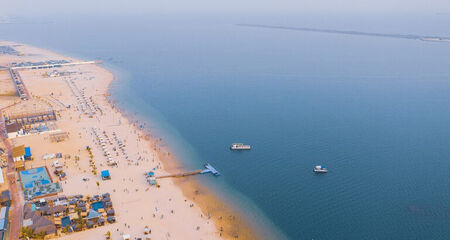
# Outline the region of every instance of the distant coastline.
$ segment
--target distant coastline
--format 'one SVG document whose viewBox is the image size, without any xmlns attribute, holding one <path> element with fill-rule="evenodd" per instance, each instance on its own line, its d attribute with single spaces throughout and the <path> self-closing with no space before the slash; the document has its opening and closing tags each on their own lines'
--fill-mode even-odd
<svg viewBox="0 0 450 240">
<path fill-rule="evenodd" d="M 298 27 L 294 27 L 273 25 L 251 24 L 237 24 L 237 26 L 245 27 L 260 28 L 281 30 L 302 31 L 309 32 L 313 32 L 335 34 L 353 35 L 362 36 L 366 36 L 379 37 L 390 38 L 405 39 L 426 41 L 435 42 L 450 42 L 450 37 L 434 36 L 419 35 L 411 34 L 402 34 L 380 33 L 367 32 L 347 30 L 325 29 L 316 28 Z"/>
</svg>

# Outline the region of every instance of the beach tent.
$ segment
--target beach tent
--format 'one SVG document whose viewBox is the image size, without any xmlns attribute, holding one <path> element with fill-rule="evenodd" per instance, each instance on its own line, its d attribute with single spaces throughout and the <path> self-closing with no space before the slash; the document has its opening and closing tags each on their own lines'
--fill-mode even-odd
<svg viewBox="0 0 450 240">
<path fill-rule="evenodd" d="M 30 147 L 25 147 L 24 150 L 25 150 L 25 154 L 24 156 L 26 160 L 31 160 L 31 155 L 32 157 L 31 152 L 31 151 Z"/>
<path fill-rule="evenodd" d="M 109 170 L 103 170 L 105 171 L 101 171 L 101 174 L 102 180 L 110 179 L 110 177 Z"/>
<path fill-rule="evenodd" d="M 59 163 L 58 159 L 57 161 L 56 159 L 54 162 L 53 160 L 53 165 L 55 168 L 62 167 Z"/>
<path fill-rule="evenodd" d="M 55 158 L 55 154 L 51 153 L 53 154 L 44 154 L 43 156 L 43 160 L 47 160 L 50 159 Z"/>
<path fill-rule="evenodd" d="M 90 209 L 87 216 L 88 221 L 90 219 L 95 219 L 100 217 L 102 215 L 96 211 L 92 209 Z"/>
<path fill-rule="evenodd" d="M 153 186 L 154 185 L 156 185 L 156 178 L 154 177 L 149 177 L 151 178 L 147 178 L 149 179 L 147 180 L 149 184 Z"/>
</svg>

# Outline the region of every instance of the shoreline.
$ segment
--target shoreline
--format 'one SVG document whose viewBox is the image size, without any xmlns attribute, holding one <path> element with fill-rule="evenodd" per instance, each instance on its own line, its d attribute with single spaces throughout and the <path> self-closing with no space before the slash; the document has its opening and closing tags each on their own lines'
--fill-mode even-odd
<svg viewBox="0 0 450 240">
<path fill-rule="evenodd" d="M 203 183 L 197 177 L 211 177 L 209 176 L 187 176 L 189 177 L 173 178 L 170 179 L 182 190 L 184 196 L 197 204 L 200 208 L 207 219 L 211 219 L 220 230 L 222 226 L 224 234 L 220 236 L 224 239 L 264 239 L 263 234 L 251 227 L 247 219 L 239 214 L 236 208 L 216 195 Z M 150 132 L 145 132 L 144 128 L 139 130 L 134 123 L 146 123 L 147 120 L 141 119 L 135 115 L 130 113 L 119 107 L 111 92 L 113 82 L 118 81 L 117 75 L 113 74 L 114 78 L 110 83 L 108 87 L 108 93 L 109 97 L 114 103 L 114 108 L 118 109 L 120 113 L 132 123 L 136 130 L 142 132 L 145 136 L 150 146 L 157 150 L 159 157 L 163 164 L 163 169 L 170 173 L 176 173 L 187 169 L 183 167 L 183 162 L 171 154 L 170 148 L 164 143 L 163 139 L 151 134 L 152 129 L 146 129 Z"/>
<path fill-rule="evenodd" d="M 183 196 L 195 203 L 202 213 L 201 217 L 208 225 L 210 221 L 214 223 L 217 232 L 220 232 L 222 228 L 224 233 L 219 236 L 222 239 L 236 239 L 237 235 L 241 239 L 263 239 L 259 233 L 241 216 L 235 208 L 218 197 L 199 180 L 192 177 L 185 178 L 162 180 L 163 181 L 172 181 L 178 189 L 182 192 Z M 156 152 L 158 160 L 163 164 L 162 170 L 166 172 L 172 173 L 183 168 L 182 161 L 172 156 L 174 155 L 167 156 L 171 149 L 161 141 L 162 139 L 145 132 L 146 129 L 139 129 L 134 119 L 132 114 L 118 107 L 111 93 L 111 87 L 113 83 L 119 81 L 118 77 L 108 67 L 96 65 L 95 66 L 110 75 L 106 83 L 106 89 L 102 94 L 105 101 L 113 111 L 117 111 L 121 118 L 124 118 L 126 122 L 123 124 L 129 124 L 137 133 L 139 140 L 141 133 L 147 143 L 148 147 Z M 29 44 L 25 44 L 3 41 L 13 44 L 19 44 L 23 46 L 47 52 L 60 57 L 74 61 L 80 60 L 66 55 L 61 55 L 52 50 L 42 49 Z M 81 232 L 86 235 L 92 230 Z M 62 238 L 69 237 L 73 235 L 68 235 Z M 141 121 L 139 118 L 137 121 Z"/>
</svg>

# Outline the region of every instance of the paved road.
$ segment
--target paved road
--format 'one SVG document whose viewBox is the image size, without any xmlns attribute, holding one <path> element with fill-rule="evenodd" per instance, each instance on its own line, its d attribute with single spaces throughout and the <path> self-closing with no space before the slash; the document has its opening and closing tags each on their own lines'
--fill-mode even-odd
<svg viewBox="0 0 450 240">
<path fill-rule="evenodd" d="M 20 228 L 22 225 L 23 203 L 21 199 L 21 197 L 19 193 L 19 187 L 17 183 L 16 177 L 16 173 L 14 172 L 10 172 L 12 173 L 8 173 L 7 177 L 10 184 L 10 188 L 12 200 L 12 209 L 9 221 L 10 225 L 9 240 L 15 240 L 19 239 L 19 236 Z"/>
<path fill-rule="evenodd" d="M 12 200 L 10 218 L 9 216 L 10 231 L 8 235 L 10 240 L 15 240 L 19 239 L 19 232 L 22 225 L 23 205 L 23 201 L 20 194 L 20 187 L 17 182 L 16 176 L 16 172 L 14 168 L 14 164 L 12 156 L 12 147 L 6 136 L 2 122 L 0 122 L 0 137 L 4 144 L 7 150 L 8 154 L 8 158 L 7 181 L 9 182 L 9 186 Z M 0 121 L 4 120 L 3 119 L 1 112 L 0 113 Z"/>
</svg>

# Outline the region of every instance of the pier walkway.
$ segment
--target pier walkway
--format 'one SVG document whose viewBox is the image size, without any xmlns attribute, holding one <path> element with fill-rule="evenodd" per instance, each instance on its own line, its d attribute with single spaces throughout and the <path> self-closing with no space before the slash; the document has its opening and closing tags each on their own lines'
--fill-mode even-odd
<svg viewBox="0 0 450 240">
<path fill-rule="evenodd" d="M 199 174 L 203 174 L 210 173 L 215 176 L 219 176 L 220 174 L 218 171 L 209 164 L 206 164 L 204 165 L 205 169 L 192 171 L 179 173 L 165 175 L 161 176 L 157 176 L 156 179 L 168 178 L 173 177 L 183 177 L 195 175 Z"/>
<path fill-rule="evenodd" d="M 59 67 L 68 66 L 84 65 L 89 64 L 99 64 L 103 62 L 98 60 L 97 60 L 95 61 L 87 61 L 77 62 L 61 63 L 49 64 L 35 65 L 27 66 L 11 67 L 11 69 L 16 70 L 35 69 L 42 69 Z"/>
<path fill-rule="evenodd" d="M 19 95 L 22 100 L 28 100 L 30 99 L 30 95 L 25 85 L 24 84 L 22 79 L 18 71 L 14 69 L 10 68 L 9 71 L 12 80 L 17 91 Z"/>
</svg>

